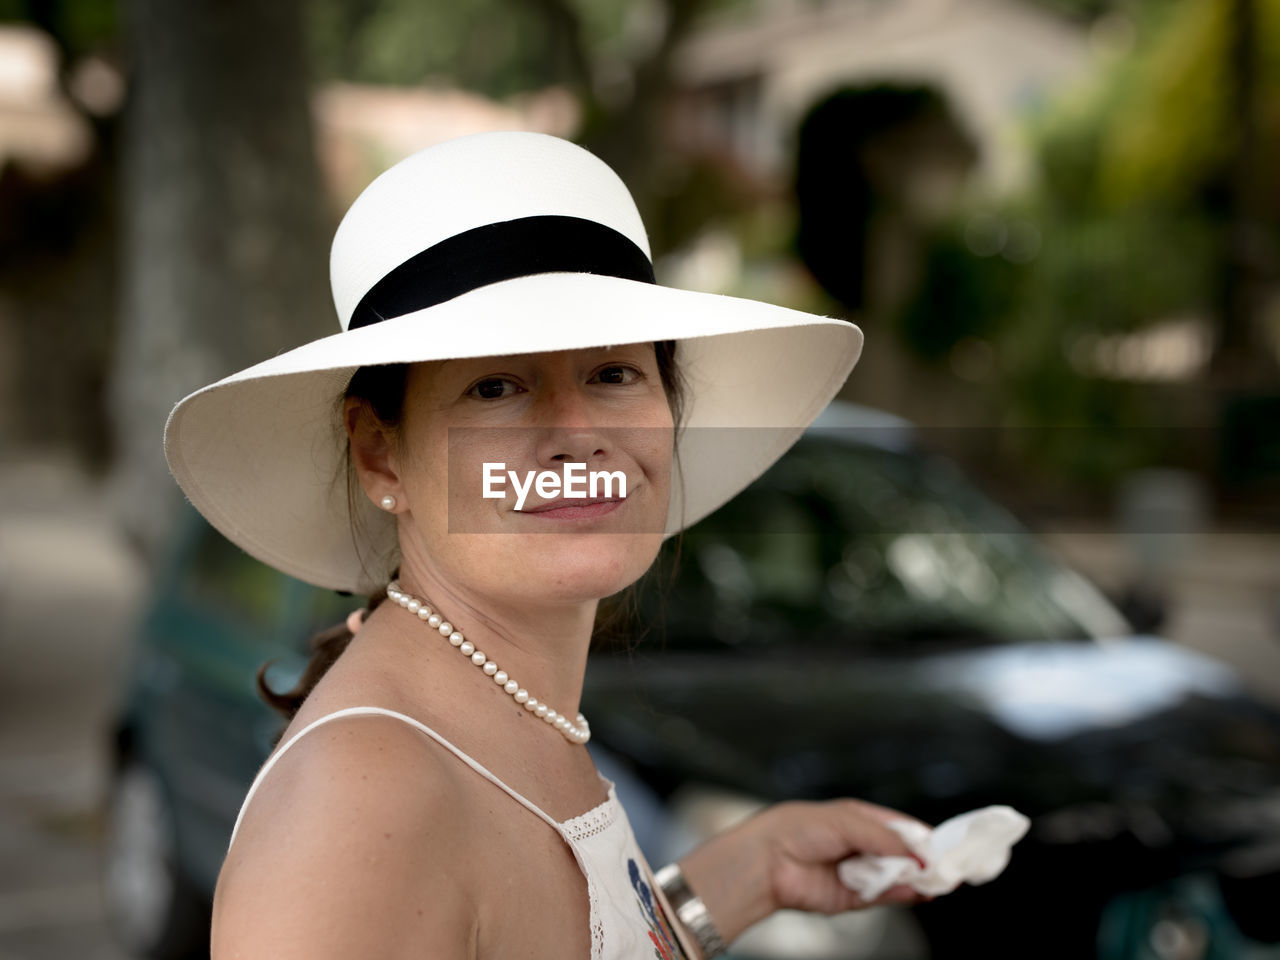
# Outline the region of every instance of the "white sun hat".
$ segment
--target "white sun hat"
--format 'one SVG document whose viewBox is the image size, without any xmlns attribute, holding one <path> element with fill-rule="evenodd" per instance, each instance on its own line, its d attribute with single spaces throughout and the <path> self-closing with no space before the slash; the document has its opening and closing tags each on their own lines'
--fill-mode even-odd
<svg viewBox="0 0 1280 960">
<path fill-rule="evenodd" d="M 380 175 L 356 200 L 337 229 L 331 252 L 331 286 L 342 330 L 266 360 L 187 396 L 171 411 L 164 438 L 168 466 L 192 504 L 225 536 L 259 560 L 302 580 L 331 589 L 368 593 L 385 583 L 396 557 L 396 519 L 359 495 L 349 507 L 345 433 L 335 410 L 352 376 L 361 366 L 537 352 L 667 340 L 677 340 L 676 362 L 686 383 L 684 420 L 676 442 L 682 477 L 674 476 L 666 534 L 695 523 L 742 490 L 786 450 L 839 390 L 860 354 L 862 334 L 853 324 L 750 300 L 664 287 L 654 282 L 647 238 L 632 197 L 618 176 L 599 158 L 567 140 L 529 132 L 492 132 L 447 141 L 410 156 Z"/>
</svg>

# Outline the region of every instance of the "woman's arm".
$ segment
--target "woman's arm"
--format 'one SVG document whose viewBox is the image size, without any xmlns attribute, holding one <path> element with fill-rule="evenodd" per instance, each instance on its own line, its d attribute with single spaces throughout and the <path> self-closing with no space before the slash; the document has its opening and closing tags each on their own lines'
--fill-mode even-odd
<svg viewBox="0 0 1280 960">
<path fill-rule="evenodd" d="M 831 914 L 872 905 L 838 881 L 836 865 L 844 859 L 861 854 L 905 856 L 920 860 L 885 822 L 910 817 L 863 801 L 844 799 L 818 803 L 790 802 L 773 805 L 736 827 L 714 837 L 678 861 L 691 892 L 701 899 L 725 943 L 731 942 L 748 927 L 782 908 Z M 899 884 L 871 903 L 878 905 L 915 903 L 926 899 L 909 887 Z"/>
</svg>

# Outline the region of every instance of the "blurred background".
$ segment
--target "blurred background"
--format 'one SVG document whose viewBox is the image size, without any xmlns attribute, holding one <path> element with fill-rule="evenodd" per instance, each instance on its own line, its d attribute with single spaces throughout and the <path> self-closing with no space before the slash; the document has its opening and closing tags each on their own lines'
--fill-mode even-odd
<svg viewBox="0 0 1280 960">
<path fill-rule="evenodd" d="M 186 392 L 337 326 L 328 290 L 327 243 L 344 208 L 377 173 L 410 152 L 473 130 L 528 129 L 573 138 L 606 159 L 629 184 L 645 218 L 661 283 L 762 299 L 858 322 L 868 340 L 843 399 L 910 421 L 921 446 L 949 458 L 1115 603 L 1136 634 L 1155 634 L 1232 668 L 1257 703 L 1280 707 L 1280 2 L 1270 0 L 275 0 L 0 0 L 0 959 L 127 957 L 108 931 L 98 874 L 113 738 L 140 625 L 169 583 L 185 516 L 160 448 L 165 415 Z"/>
</svg>

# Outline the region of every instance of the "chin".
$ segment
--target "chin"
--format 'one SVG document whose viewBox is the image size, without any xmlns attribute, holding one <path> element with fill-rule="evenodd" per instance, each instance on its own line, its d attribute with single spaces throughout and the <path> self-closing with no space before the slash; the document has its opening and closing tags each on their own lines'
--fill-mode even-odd
<svg viewBox="0 0 1280 960">
<path fill-rule="evenodd" d="M 530 581 L 540 584 L 539 592 L 544 598 L 575 602 L 603 599 L 624 589 L 642 576 L 652 564 L 661 545 L 662 537 L 660 533 L 594 533 L 574 535 L 532 535 L 524 538 L 522 565 L 528 572 Z"/>
</svg>

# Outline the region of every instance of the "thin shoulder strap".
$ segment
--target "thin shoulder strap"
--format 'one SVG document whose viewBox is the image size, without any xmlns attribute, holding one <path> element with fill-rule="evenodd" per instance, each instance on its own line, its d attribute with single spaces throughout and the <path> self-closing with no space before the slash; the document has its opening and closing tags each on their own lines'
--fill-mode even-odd
<svg viewBox="0 0 1280 960">
<path fill-rule="evenodd" d="M 254 794 L 272 767 L 288 749 L 309 731 L 327 722 L 344 716 L 365 715 L 383 715 L 397 718 L 414 726 L 433 739 L 482 776 L 504 791 L 515 800 L 544 821 L 563 836 L 561 825 L 536 805 L 506 784 L 490 771 L 432 729 L 413 717 L 385 708 L 374 706 L 355 706 L 337 710 L 313 721 L 295 734 L 269 758 L 257 775 L 243 802 L 233 829 L 228 848 L 232 845 L 244 814 Z"/>
</svg>

